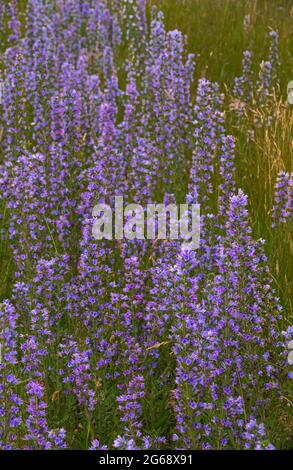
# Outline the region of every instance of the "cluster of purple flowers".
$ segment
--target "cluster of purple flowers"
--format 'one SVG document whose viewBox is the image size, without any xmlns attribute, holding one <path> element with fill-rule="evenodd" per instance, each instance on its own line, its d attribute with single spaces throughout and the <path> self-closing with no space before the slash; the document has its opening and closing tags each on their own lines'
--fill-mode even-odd
<svg viewBox="0 0 293 470">
<path fill-rule="evenodd" d="M 246 196 L 236 186 L 234 138 L 226 132 L 223 95 L 218 84 L 204 79 L 199 80 L 194 103 L 192 97 L 194 56 L 186 53 L 185 39 L 180 31 L 166 31 L 162 13 L 154 9 L 147 22 L 145 0 L 51 0 L 28 0 L 25 14 L 20 16 L 15 0 L 4 10 L 0 1 L 0 33 L 4 21 L 8 21 L 10 32 L 9 45 L 1 58 L 4 83 L 0 118 L 3 131 L 1 154 L 1 197 L 14 265 L 14 280 L 11 298 L 0 303 L 0 449 L 91 448 L 147 449 L 163 447 L 204 449 L 233 448 L 272 448 L 262 422 L 271 399 L 276 395 L 284 361 L 279 353 L 283 343 L 277 327 L 282 310 L 272 288 L 262 241 L 254 241 L 250 227 Z M 152 201 L 200 203 L 202 211 L 200 248 L 192 252 L 182 252 L 180 242 L 167 240 L 95 240 L 92 235 L 92 209 L 97 202 L 113 203 L 113 195 L 123 195 L 126 201 L 144 204 Z M 276 33 L 271 33 L 270 57 L 261 70 L 258 94 L 266 96 L 277 78 L 278 52 Z M 284 222 L 292 208 L 292 190 L 286 174 L 280 174 L 273 213 L 275 222 Z M 252 103 L 251 53 L 245 52 L 243 77 L 235 82 L 235 93 L 242 102 Z"/>
<path fill-rule="evenodd" d="M 293 220 L 293 175 L 291 175 L 287 172 L 282 171 L 278 174 L 275 188 L 274 203 L 272 211 L 272 226 L 273 228 L 285 223 Z"/>
<path fill-rule="evenodd" d="M 262 410 L 269 402 L 273 390 L 278 387 L 277 379 L 278 370 L 275 364 L 273 348 L 281 342 L 277 329 L 277 322 L 280 317 L 281 307 L 274 295 L 267 269 L 262 243 L 253 241 L 247 219 L 246 196 L 240 191 L 232 197 L 227 211 L 226 230 L 218 238 L 215 251 L 211 260 L 214 266 L 202 286 L 194 289 L 192 302 L 185 302 L 179 312 L 175 311 L 177 322 L 172 329 L 175 343 L 174 350 L 177 357 L 176 382 L 177 414 L 177 425 L 176 440 L 180 439 L 184 447 L 205 449 L 243 446 L 243 430 L 248 423 L 248 416 L 260 419 Z M 185 292 L 190 292 L 190 269 L 194 269 L 194 262 L 180 255 L 180 278 L 176 281 L 186 285 Z M 202 244 L 210 242 L 203 239 Z"/>
<path fill-rule="evenodd" d="M 242 74 L 234 79 L 233 98 L 235 100 L 233 106 L 240 120 L 244 117 L 245 113 L 249 112 L 254 116 L 254 120 L 257 127 L 269 126 L 271 120 L 271 116 L 263 116 L 259 114 L 263 113 L 266 114 L 266 109 L 273 98 L 273 94 L 278 91 L 279 83 L 279 69 L 280 65 L 279 48 L 279 36 L 277 31 L 271 31 L 269 34 L 269 51 L 267 59 L 262 61 L 259 66 L 259 69 L 256 76 L 254 69 L 253 56 L 251 50 L 246 50 L 243 55 L 242 66 Z"/>
</svg>

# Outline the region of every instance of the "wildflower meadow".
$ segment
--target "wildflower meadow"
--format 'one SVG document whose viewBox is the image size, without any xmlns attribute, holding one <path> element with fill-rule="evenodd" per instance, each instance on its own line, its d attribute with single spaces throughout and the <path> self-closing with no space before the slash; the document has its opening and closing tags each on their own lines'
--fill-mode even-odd
<svg viewBox="0 0 293 470">
<path fill-rule="evenodd" d="M 293 1 L 279 0 L 0 0 L 0 450 L 154 450 L 293 450 L 293 322 L 293 233 Z M 195 232 L 173 230 L 180 204 L 191 215 L 192 207 L 198 208 L 195 226 L 198 243 L 190 246 L 187 241 Z M 165 226 L 161 228 L 156 218 L 146 232 L 146 213 L 150 205 L 159 205 Z M 117 213 L 117 197 L 125 205 Z M 108 235 L 99 237 L 107 222 Z"/>
</svg>

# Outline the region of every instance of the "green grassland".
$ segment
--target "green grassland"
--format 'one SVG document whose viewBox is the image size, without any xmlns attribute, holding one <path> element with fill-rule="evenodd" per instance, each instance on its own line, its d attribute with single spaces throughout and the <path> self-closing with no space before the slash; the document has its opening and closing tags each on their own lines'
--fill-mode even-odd
<svg viewBox="0 0 293 470">
<path fill-rule="evenodd" d="M 236 138 L 236 156 L 237 184 L 248 196 L 251 221 L 255 239 L 265 239 L 265 247 L 275 287 L 284 309 L 283 320 L 280 329 L 286 328 L 292 322 L 293 302 L 292 294 L 293 274 L 293 246 L 292 225 L 284 224 L 275 229 L 271 229 L 271 211 L 277 174 L 281 169 L 292 173 L 293 147 L 293 107 L 287 103 L 287 83 L 293 79 L 293 1 L 287 0 L 148 0 L 149 13 L 154 4 L 164 12 L 167 29 L 178 29 L 185 34 L 188 51 L 196 54 L 196 67 L 193 88 L 195 96 L 198 79 L 204 76 L 210 80 L 218 82 L 225 96 L 225 116 L 227 129 Z M 240 76 L 243 52 L 248 49 L 253 52 L 254 69 L 257 75 L 261 61 L 268 55 L 270 29 L 278 31 L 280 48 L 280 86 L 271 97 L 265 108 L 255 109 L 251 112 L 239 123 L 234 112 L 233 83 L 235 76 Z M 283 386 L 284 400 L 276 403 L 265 423 L 273 437 L 277 448 L 293 449 L 293 425 L 290 409 L 287 405 L 292 399 L 292 387 L 288 383 Z M 13 276 L 12 256 L 9 250 L 9 243 L 4 234 L 5 224 L 5 208 L 3 208 L 4 216 L 0 221 L 0 234 L 2 238 L 0 245 L 0 299 L 8 297 L 14 281 Z M 255 122 L 255 115 L 272 117 L 270 126 L 256 127 Z M 3 33 L 0 45 L 1 53 L 8 47 L 7 36 Z M 22 10 L 24 12 L 26 1 L 19 1 Z M 253 132 L 255 139 L 249 139 L 248 135 Z M 157 410 L 150 404 L 150 410 Z"/>
</svg>

